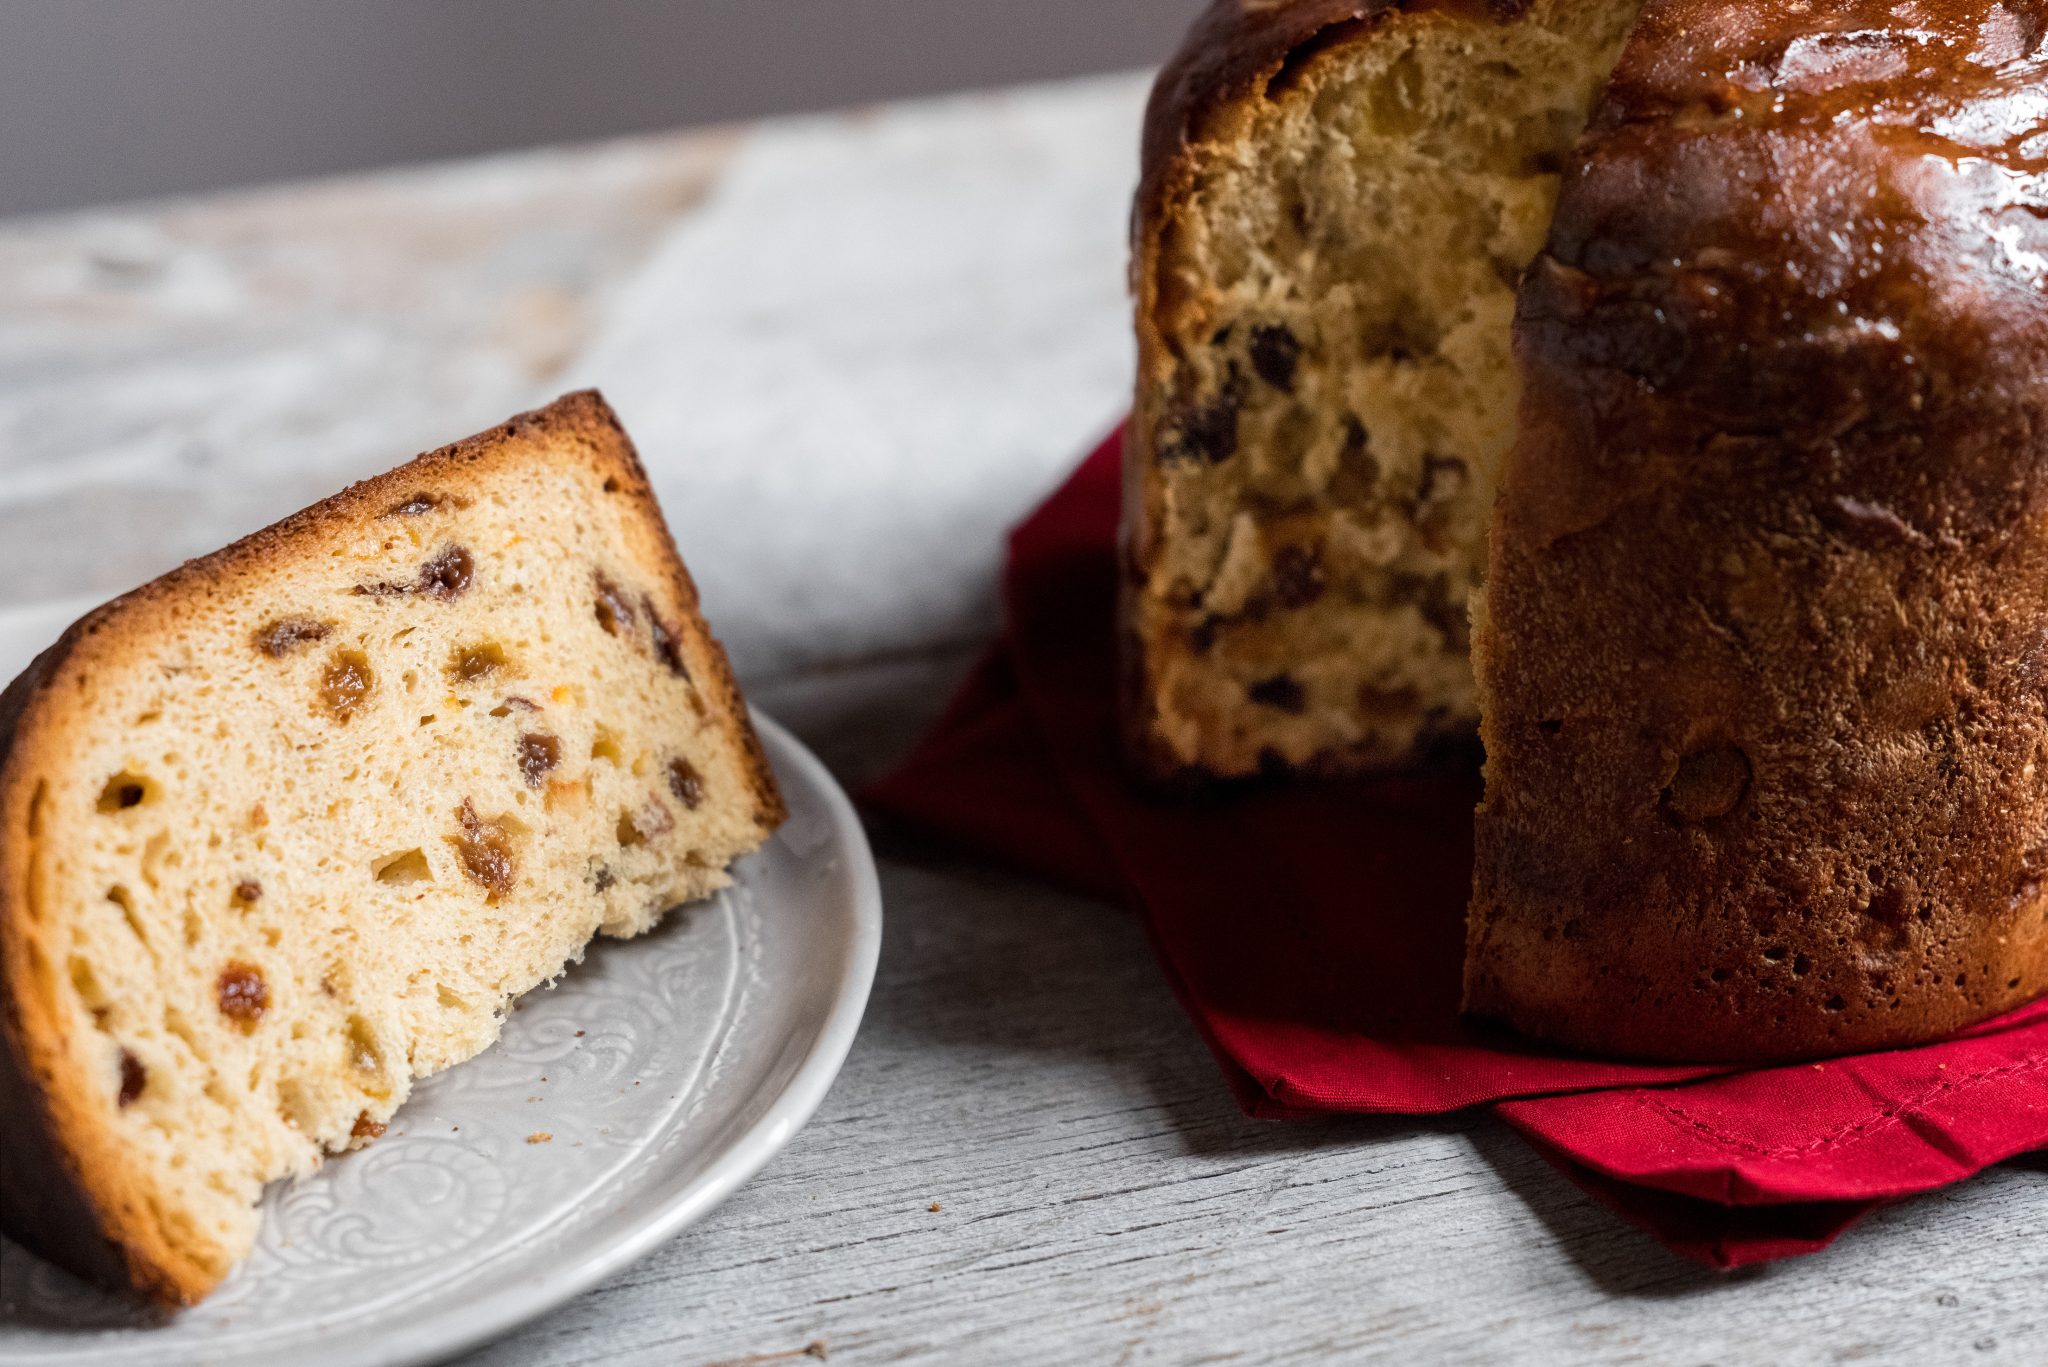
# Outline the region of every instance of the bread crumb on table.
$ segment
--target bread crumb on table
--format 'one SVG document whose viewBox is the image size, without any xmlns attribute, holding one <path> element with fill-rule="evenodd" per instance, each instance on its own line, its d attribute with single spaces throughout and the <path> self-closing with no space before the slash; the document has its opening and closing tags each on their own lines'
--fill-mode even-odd
<svg viewBox="0 0 2048 1367">
<path fill-rule="evenodd" d="M 550 1132 L 542 1131 L 537 1131 L 526 1136 L 526 1143 L 530 1145 L 549 1143 L 553 1137 Z"/>
</svg>

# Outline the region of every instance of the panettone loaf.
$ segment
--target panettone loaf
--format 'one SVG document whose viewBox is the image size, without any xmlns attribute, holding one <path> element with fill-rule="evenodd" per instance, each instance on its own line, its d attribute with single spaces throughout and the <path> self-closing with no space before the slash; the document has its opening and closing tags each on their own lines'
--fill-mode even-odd
<svg viewBox="0 0 2048 1367">
<path fill-rule="evenodd" d="M 1154 91 L 1133 253 L 1141 368 L 1127 464 L 1125 728 L 1137 766 L 1153 779 L 1382 768 L 1482 714 L 1488 761 L 1468 964 L 1468 1006 L 1541 1037 L 1606 1053 L 1722 1060 L 1794 1057 L 1930 1038 L 2048 991 L 2048 108 L 2048 0 L 1570 3 L 1539 0 L 1216 0 Z"/>
<path fill-rule="evenodd" d="M 202 1297 L 252 1245 L 262 1187 L 380 1135 L 415 1079 L 468 1058 L 493 1042 L 510 999 L 560 974 L 597 932 L 628 937 L 726 882 L 728 864 L 766 839 L 784 810 L 720 647 L 709 633 L 633 449 L 600 398 L 586 392 L 414 461 L 152 583 L 84 618 L 7 690 L 0 705 L 0 1216 L 7 1234 L 79 1273 L 174 1304 Z"/>
<path fill-rule="evenodd" d="M 1517 346 L 1527 381 L 1521 432 L 1504 472 L 1476 659 L 1488 765 L 1468 963 L 1468 1005 L 1549 1039 L 1597 1050 L 1712 1059 L 1814 1054 L 1927 1040 L 2048 992 L 2048 57 L 2044 0 L 1834 0 L 1799 10 L 1721 0 L 1652 2 L 1569 175 L 1548 248 L 1523 287 Z"/>
</svg>

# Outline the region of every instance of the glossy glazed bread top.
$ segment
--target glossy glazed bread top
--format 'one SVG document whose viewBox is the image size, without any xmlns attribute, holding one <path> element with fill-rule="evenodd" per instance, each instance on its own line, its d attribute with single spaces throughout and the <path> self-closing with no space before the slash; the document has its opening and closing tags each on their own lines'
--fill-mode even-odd
<svg viewBox="0 0 2048 1367">
<path fill-rule="evenodd" d="M 1931 1038 L 2048 992 L 2048 184 L 2048 4 L 2040 0 L 1850 0 L 1791 6 L 1711 0 L 1652 0 L 1567 179 L 1548 248 L 1523 285 L 1516 342 L 1527 383 L 1521 434 L 1504 471 L 1476 652 L 1488 765 L 1468 968 L 1468 1005 L 1538 1036 L 1607 1053 L 1740 1059 L 1814 1054 Z"/>
</svg>

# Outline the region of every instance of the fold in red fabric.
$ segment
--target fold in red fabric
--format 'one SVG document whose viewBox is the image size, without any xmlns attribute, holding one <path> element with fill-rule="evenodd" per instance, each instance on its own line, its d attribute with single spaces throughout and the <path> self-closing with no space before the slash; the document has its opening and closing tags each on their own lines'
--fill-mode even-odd
<svg viewBox="0 0 2048 1367">
<path fill-rule="evenodd" d="M 874 811 L 1003 862 L 1133 906 L 1143 915 L 1167 978 L 1249 1114 L 1273 1118 L 1335 1113 L 1424 1115 L 1487 1105 L 1599 1201 L 1678 1251 L 1724 1269 L 1815 1251 L 1880 1203 L 1939 1188 L 2048 1142 L 2048 1001 L 1933 1046 L 1758 1070 L 1625 1063 L 1560 1054 L 1462 1020 L 1458 1008 L 1477 771 L 1266 787 L 1188 802 L 1150 798 L 1125 781 L 1116 743 L 1114 632 L 1120 440 L 1114 435 L 1012 536 L 1005 580 L 1006 632 L 911 759 L 864 795 Z"/>
</svg>

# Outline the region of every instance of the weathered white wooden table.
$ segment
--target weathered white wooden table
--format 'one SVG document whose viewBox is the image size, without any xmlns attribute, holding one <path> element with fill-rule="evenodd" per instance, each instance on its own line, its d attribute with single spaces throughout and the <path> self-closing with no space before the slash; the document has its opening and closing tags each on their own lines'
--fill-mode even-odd
<svg viewBox="0 0 2048 1367">
<path fill-rule="evenodd" d="M 0 227 L 0 612 L 111 594 L 373 471 L 581 384 L 601 384 L 640 441 L 678 535 L 755 700 L 798 730 L 851 786 L 904 753 L 993 628 L 1000 535 L 1120 413 L 1129 371 L 1122 239 L 1144 82 L 1127 78 L 435 168 Z M 1670 1256 L 1593 1206 L 1501 1128 L 1483 1120 L 1270 1124 L 1240 1117 L 1123 913 L 926 851 L 884 850 L 888 937 L 866 1028 L 831 1099 L 784 1156 L 717 1214 L 628 1272 L 473 1359 L 497 1367 L 593 1363 L 1321 1361 L 2048 1363 L 2048 1164 L 2039 1156 L 1875 1217 L 1823 1256 L 1739 1277 L 1717 1277 Z"/>
</svg>

